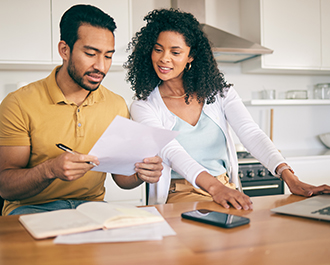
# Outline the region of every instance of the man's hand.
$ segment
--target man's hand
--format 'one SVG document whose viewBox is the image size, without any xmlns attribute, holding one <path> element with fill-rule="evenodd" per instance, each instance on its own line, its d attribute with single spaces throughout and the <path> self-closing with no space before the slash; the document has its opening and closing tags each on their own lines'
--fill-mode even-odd
<svg viewBox="0 0 330 265">
<path fill-rule="evenodd" d="M 162 161 L 162 159 L 158 156 L 157 156 L 149 158 L 145 158 L 142 163 L 136 163 L 135 166 L 135 170 L 137 173 L 138 178 L 145 182 L 150 183 L 154 183 L 158 182 L 160 177 L 161 177 L 163 168 Z"/>
<path fill-rule="evenodd" d="M 64 153 L 59 156 L 53 159 L 49 160 L 49 165 L 45 164 L 47 167 L 45 170 L 49 169 L 49 174 L 46 174 L 51 178 L 58 178 L 67 181 L 72 181 L 84 176 L 87 171 L 91 170 L 94 166 L 87 162 L 92 162 L 97 165 L 99 165 L 98 159 L 94 156 L 77 153 L 71 154 L 73 153 Z"/>
<path fill-rule="evenodd" d="M 96 157 L 87 155 L 64 153 L 57 157 L 43 162 L 32 168 L 27 167 L 30 156 L 30 146 L 0 146 L 0 195 L 7 200 L 22 200 L 36 195 L 50 185 L 55 178 L 59 178 L 67 181 L 71 181 L 81 177 L 94 166 L 87 163 L 87 161 L 91 161 L 98 165 L 99 163 Z"/>
<path fill-rule="evenodd" d="M 156 157 L 146 158 L 143 161 L 143 162 L 135 164 L 135 169 L 136 173 L 130 176 L 119 175 L 117 174 L 112 174 L 112 176 L 117 185 L 124 189 L 130 189 L 134 188 L 138 186 L 144 182 L 150 183 L 154 183 L 158 182 L 162 174 L 163 167 L 162 163 L 162 159 L 158 156 L 154 156 Z"/>
</svg>

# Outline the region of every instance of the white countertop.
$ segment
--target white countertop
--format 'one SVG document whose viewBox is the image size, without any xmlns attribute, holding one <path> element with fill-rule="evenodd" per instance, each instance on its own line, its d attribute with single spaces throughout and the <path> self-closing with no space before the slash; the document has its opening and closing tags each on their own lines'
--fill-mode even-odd
<svg viewBox="0 0 330 265">
<path fill-rule="evenodd" d="M 287 159 L 294 159 L 299 158 L 301 159 L 306 158 L 311 159 L 309 158 L 318 159 L 330 158 L 330 149 L 328 148 L 319 148 L 317 149 L 308 149 L 288 150 L 280 150 L 281 154 Z"/>
</svg>

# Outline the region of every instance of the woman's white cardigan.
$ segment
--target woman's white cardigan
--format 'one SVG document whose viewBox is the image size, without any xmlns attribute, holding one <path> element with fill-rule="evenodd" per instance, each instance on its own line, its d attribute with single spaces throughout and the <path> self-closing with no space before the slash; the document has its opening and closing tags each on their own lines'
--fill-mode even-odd
<svg viewBox="0 0 330 265">
<path fill-rule="evenodd" d="M 214 103 L 210 104 L 204 104 L 203 111 L 207 115 L 221 128 L 226 138 L 230 168 L 228 174 L 231 180 L 237 187 L 239 186 L 237 157 L 234 142 L 230 134 L 229 126 L 230 126 L 246 149 L 267 168 L 275 175 L 275 170 L 277 166 L 285 161 L 272 142 L 253 120 L 234 88 L 230 88 L 225 98 L 221 98 L 218 94 Z M 154 184 L 149 184 L 149 205 L 166 203 L 171 179 L 171 168 L 185 178 L 197 188 L 195 181 L 199 173 L 207 170 L 194 160 L 190 156 L 176 140 L 173 140 L 162 149 L 159 155 L 163 160 L 163 164 L 164 168 L 159 182 Z M 169 129 L 173 128 L 176 122 L 176 118 L 168 109 L 162 99 L 157 86 L 150 95 L 146 101 L 142 100 L 134 101 L 131 106 L 130 111 L 132 119 L 136 121 L 150 126 Z"/>
</svg>

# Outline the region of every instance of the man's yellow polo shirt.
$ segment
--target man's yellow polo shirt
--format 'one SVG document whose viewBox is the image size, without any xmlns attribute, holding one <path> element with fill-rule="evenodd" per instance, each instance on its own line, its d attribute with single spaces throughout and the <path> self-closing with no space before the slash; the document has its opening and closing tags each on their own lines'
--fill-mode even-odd
<svg viewBox="0 0 330 265">
<path fill-rule="evenodd" d="M 83 154 L 87 154 L 114 118 L 118 115 L 129 118 L 128 108 L 123 98 L 107 89 L 101 85 L 96 91 L 92 92 L 80 106 L 67 100 L 58 86 L 55 79 L 55 75 L 58 70 L 57 66 L 47 78 L 30 84 L 8 95 L 1 104 L 0 109 L 0 146 L 31 146 L 30 158 L 27 167 L 31 168 L 49 159 L 54 158 L 63 153 L 55 144 L 62 143 Z M 6 215 L 16 208 L 23 205 L 46 203 L 60 199 L 103 200 L 105 191 L 104 184 L 106 173 L 89 171 L 80 179 L 71 182 L 56 179 L 45 189 L 37 195 L 20 201 L 5 201 L 3 214 Z"/>
</svg>

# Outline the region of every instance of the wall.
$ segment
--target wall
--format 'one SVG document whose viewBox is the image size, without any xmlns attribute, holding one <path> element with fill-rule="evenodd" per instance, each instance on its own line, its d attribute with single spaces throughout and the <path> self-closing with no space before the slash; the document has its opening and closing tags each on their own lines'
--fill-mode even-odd
<svg viewBox="0 0 330 265">
<path fill-rule="evenodd" d="M 330 132 L 330 123 L 329 119 L 330 109 L 330 105 L 320 106 L 249 106 L 247 107 L 254 119 L 269 136 L 270 132 L 270 110 L 272 107 L 274 111 L 273 132 L 273 140 L 278 149 L 282 150 L 303 149 L 312 149 L 325 148 L 316 135 L 323 133 Z M 218 66 L 225 75 L 226 79 L 229 83 L 233 83 L 235 88 L 244 101 L 249 100 L 259 91 L 266 89 L 275 89 L 279 98 L 286 90 L 300 89 L 307 89 L 311 93 L 314 84 L 319 83 L 330 83 L 330 76 L 324 76 L 287 75 L 266 75 L 242 74 L 239 65 L 225 65 L 223 64 Z"/>
<path fill-rule="evenodd" d="M 330 132 L 330 124 L 329 120 L 330 106 L 298 106 L 293 107 L 287 106 L 274 107 L 274 142 L 280 150 L 324 148 L 316 136 L 321 133 Z M 242 74 L 240 64 L 220 64 L 219 69 L 223 71 L 228 82 L 232 83 L 244 101 L 248 100 L 259 91 L 266 89 L 277 89 L 277 96 L 282 96 L 286 90 L 299 89 L 307 89 L 311 91 L 315 83 L 330 83 L 330 76 L 304 75 L 296 75 Z M 240 35 L 240 25 L 239 0 L 206 0 L 206 23 L 223 29 L 234 34 Z M 51 71 L 2 71 L 0 73 L 0 101 L 9 92 L 15 89 L 18 82 L 31 82 L 47 76 Z M 132 33 L 138 30 L 145 23 L 141 20 L 147 12 L 144 10 L 149 10 L 160 7 L 170 7 L 170 0 L 164 1 L 132 0 L 133 17 L 132 18 Z M 105 86 L 124 97 L 128 105 L 132 102 L 133 95 L 129 85 L 125 81 L 125 72 L 111 70 L 103 82 Z M 255 120 L 266 133 L 269 134 L 269 112 L 271 107 L 247 107 Z"/>
<path fill-rule="evenodd" d="M 254 119 L 265 132 L 269 135 L 270 131 L 270 109 L 274 108 L 274 117 L 273 140 L 278 149 L 285 150 L 324 149 L 323 145 L 316 135 L 330 131 L 330 123 L 329 118 L 330 110 L 330 106 L 274 106 L 262 107 L 253 106 L 247 107 Z M 258 96 L 258 92 L 265 89 L 275 89 L 277 93 L 277 98 L 284 98 L 286 90 L 307 90 L 311 98 L 313 86 L 318 83 L 330 83 L 330 76 L 312 75 L 293 75 L 289 74 L 285 75 L 273 74 L 242 74 L 240 64 L 219 64 L 219 68 L 225 75 L 226 79 L 229 83 L 233 83 L 235 88 L 244 101 L 249 100 Z M 229 1 L 223 0 L 206 0 L 206 23 L 237 35 L 240 35 L 240 18 L 239 3 L 246 0 L 233 0 Z M 239 142 L 237 138 L 235 142 Z"/>
</svg>

